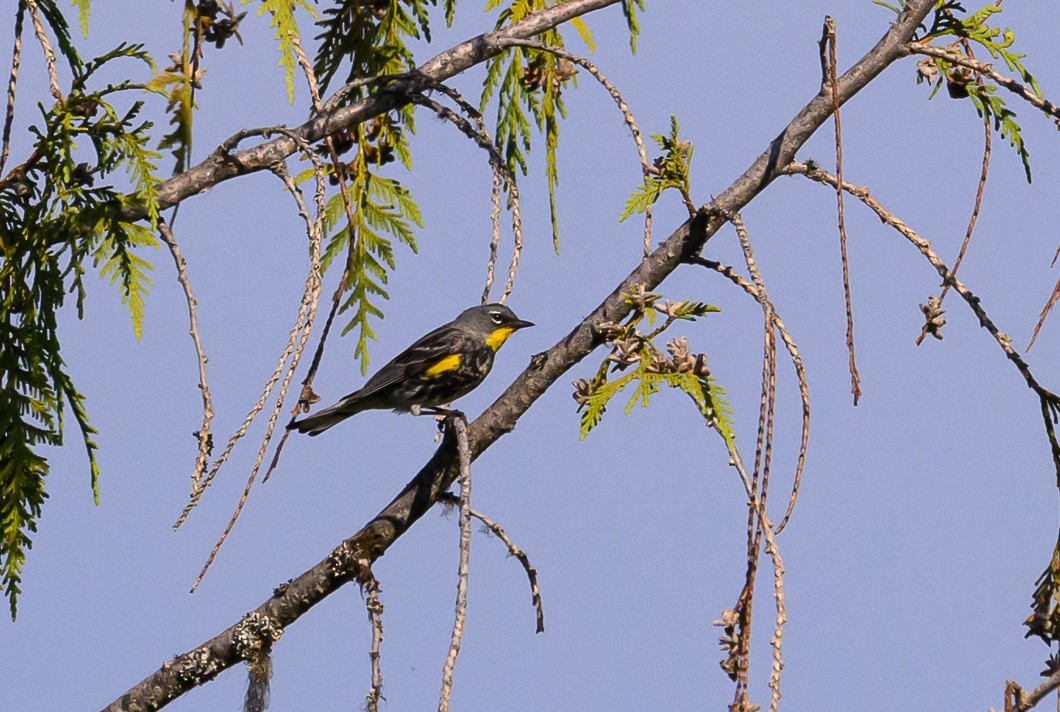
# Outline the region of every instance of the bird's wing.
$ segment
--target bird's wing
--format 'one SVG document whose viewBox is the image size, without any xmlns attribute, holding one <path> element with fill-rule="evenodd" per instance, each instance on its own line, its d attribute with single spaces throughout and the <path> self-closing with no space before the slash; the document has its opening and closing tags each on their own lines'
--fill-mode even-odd
<svg viewBox="0 0 1060 712">
<path fill-rule="evenodd" d="M 453 351 L 461 349 L 465 336 L 450 324 L 445 324 L 422 337 L 394 358 L 373 375 L 360 390 L 350 395 L 362 398 L 372 395 L 405 378 L 418 376 L 442 359 L 451 355 Z"/>
<path fill-rule="evenodd" d="M 465 335 L 449 323 L 425 335 L 395 357 L 370 378 L 362 388 L 345 396 L 333 405 L 305 418 L 296 421 L 288 427 L 314 436 L 366 408 L 366 400 L 403 379 L 420 375 L 452 354 L 463 349 Z"/>
</svg>

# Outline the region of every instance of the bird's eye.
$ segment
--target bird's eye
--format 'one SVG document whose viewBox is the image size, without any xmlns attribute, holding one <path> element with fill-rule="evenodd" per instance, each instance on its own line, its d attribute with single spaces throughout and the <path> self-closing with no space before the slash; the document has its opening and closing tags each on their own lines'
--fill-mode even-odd
<svg viewBox="0 0 1060 712">
<path fill-rule="evenodd" d="M 490 313 L 490 317 L 493 323 L 498 325 L 503 322 L 503 318 L 500 312 L 495 311 Z"/>
</svg>

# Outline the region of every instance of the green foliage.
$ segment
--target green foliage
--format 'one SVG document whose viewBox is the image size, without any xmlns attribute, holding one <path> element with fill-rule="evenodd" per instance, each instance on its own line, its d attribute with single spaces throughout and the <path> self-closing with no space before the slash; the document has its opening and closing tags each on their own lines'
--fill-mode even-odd
<svg viewBox="0 0 1060 712">
<path fill-rule="evenodd" d="M 1051 646 L 1052 642 L 1060 639 L 1060 539 L 1059 537 L 1048 566 L 1037 580 L 1032 605 L 1033 612 L 1024 623 L 1027 628 L 1026 636 L 1035 635 Z"/>
<path fill-rule="evenodd" d="M 139 340 L 142 335 L 142 326 L 144 311 L 144 299 L 152 282 L 147 274 L 151 269 L 150 263 L 135 253 L 134 248 L 157 247 L 158 243 L 152 231 L 142 226 L 115 221 L 106 228 L 98 230 L 102 236 L 92 254 L 94 266 L 100 266 L 100 275 L 112 284 L 120 283 L 123 303 L 127 305 L 133 325 L 135 338 Z"/>
<path fill-rule="evenodd" d="M 647 408 L 651 397 L 666 387 L 680 390 L 691 398 L 708 427 L 715 427 L 730 443 L 733 436 L 732 409 L 724 398 L 725 392 L 710 374 L 704 354 L 690 354 L 686 338 L 672 339 L 665 347 L 666 354 L 654 344 L 656 339 L 677 321 L 692 321 L 720 310 L 712 305 L 690 301 L 657 303 L 660 296 L 640 290 L 629 295 L 627 302 L 633 306 L 633 313 L 624 325 L 607 325 L 603 330 L 605 337 L 613 345 L 592 379 L 575 381 L 575 397 L 581 411 L 580 436 L 583 440 L 601 420 L 610 401 L 630 385 L 636 385 L 625 407 L 625 414 L 629 414 L 636 405 Z M 637 328 L 643 321 L 652 326 L 660 314 L 666 317 L 662 324 L 643 335 Z M 633 370 L 616 378 L 609 378 L 612 374 L 629 368 Z"/>
<path fill-rule="evenodd" d="M 900 14 L 905 5 L 904 1 L 900 2 L 900 5 L 894 5 L 883 0 L 872 0 L 873 4 L 884 7 L 890 10 L 896 14 Z"/>
<path fill-rule="evenodd" d="M 479 109 L 484 113 L 489 102 L 494 96 L 498 97 L 495 141 L 506 159 L 510 173 L 514 176 L 517 171 L 527 174 L 526 154 L 531 150 L 532 118 L 537 130 L 545 136 L 545 167 L 549 196 L 551 226 L 554 249 L 558 252 L 558 219 L 555 194 L 559 179 L 556 155 L 559 137 L 559 119 L 567 117 L 561 91 L 574 77 L 575 72 L 569 61 L 560 59 L 551 53 L 529 48 L 513 47 L 508 52 L 487 61 L 487 76 L 484 82 Z M 513 0 L 499 14 L 496 24 L 497 29 L 521 20 L 530 14 L 556 4 L 550 0 Z M 546 45 L 559 48 L 564 47 L 562 35 L 553 28 L 535 38 Z M 579 21 L 574 26 L 591 51 L 593 44 L 591 33 L 583 22 Z M 501 6 L 501 0 L 488 0 L 485 9 L 489 11 Z"/>
<path fill-rule="evenodd" d="M 428 7 L 436 4 L 438 0 L 408 0 L 404 2 L 393 2 L 389 0 L 342 0 L 334 6 L 324 10 L 324 17 L 319 24 L 324 30 L 318 37 L 320 44 L 314 67 L 322 91 L 326 90 L 348 61 L 349 66 L 344 83 L 359 78 L 398 73 L 413 69 L 416 65 L 407 40 L 423 38 L 430 41 Z M 446 11 L 447 19 L 451 18 L 452 9 L 447 4 Z"/>
<path fill-rule="evenodd" d="M 193 113 L 195 108 L 194 91 L 199 85 L 202 73 L 193 57 L 192 40 L 197 13 L 193 0 L 186 0 L 182 17 L 183 29 L 182 52 L 170 56 L 173 63 L 149 81 L 146 88 L 167 98 L 166 112 L 170 115 L 171 131 L 163 135 L 157 146 L 162 150 L 171 149 L 171 154 L 175 160 L 174 173 L 181 173 L 188 167 L 191 158 Z"/>
<path fill-rule="evenodd" d="M 408 190 L 396 180 L 380 176 L 379 169 L 396 158 L 407 168 L 411 168 L 411 154 L 405 129 L 414 131 L 414 107 L 410 105 L 351 129 L 346 136 L 334 137 L 338 154 L 353 151 L 352 160 L 339 166 L 347 180 L 353 216 L 352 230 L 339 194 L 329 199 L 327 230 L 334 233 L 327 244 L 322 262 L 325 268 L 344 252 L 346 275 L 343 285 L 347 297 L 341 302 L 341 312 L 350 316 L 343 333 L 358 332 L 355 353 L 365 374 L 369 365 L 368 342 L 377 338 L 370 321 L 384 316 L 378 303 L 388 298 L 385 286 L 395 263 L 392 237 L 416 251 L 413 226 L 423 227 L 419 209 Z M 421 38 L 430 39 L 428 11 L 438 0 L 411 0 L 407 2 L 344 0 L 324 12 L 319 50 L 313 66 L 323 91 L 340 75 L 345 83 L 357 78 L 403 73 L 416 66 L 409 41 Z M 346 101 L 355 101 L 365 95 L 365 88 L 351 91 Z M 447 19 L 451 19 L 456 4 L 447 2 L 444 7 Z"/>
<path fill-rule="evenodd" d="M 278 43 L 278 48 L 281 56 L 279 64 L 284 70 L 289 103 L 294 104 L 295 75 L 297 71 L 297 56 L 295 52 L 295 40 L 300 37 L 295 11 L 297 7 L 303 8 L 315 21 L 317 16 L 313 7 L 305 0 L 262 0 L 258 12 L 259 16 L 267 12 L 271 15 L 270 27 L 274 29 L 274 37 Z M 254 0 L 241 0 L 241 4 L 246 5 Z"/>
<path fill-rule="evenodd" d="M 964 18 L 958 16 L 967 12 L 960 2 L 953 0 L 938 0 L 931 28 L 927 30 L 924 41 L 948 36 L 967 43 L 975 43 L 987 50 L 994 59 L 1002 58 L 1011 72 L 1015 72 L 1037 95 L 1041 96 L 1037 81 L 1021 62 L 1027 55 L 1011 51 L 1016 38 L 1011 29 L 994 27 L 988 24 L 989 20 L 1003 9 L 999 6 L 988 5 Z M 997 94 L 997 86 L 974 81 L 971 71 L 936 57 L 933 61 L 940 75 L 931 92 L 932 98 L 945 82 L 955 98 L 968 97 L 987 127 L 1000 134 L 1019 155 L 1024 167 L 1027 181 L 1031 183 L 1031 170 L 1029 153 L 1024 143 L 1016 115 Z"/>
<path fill-rule="evenodd" d="M 78 12 L 79 21 L 83 37 L 87 38 L 89 29 L 89 20 L 91 12 L 90 7 L 90 0 L 71 0 L 71 6 L 77 8 Z"/>
<path fill-rule="evenodd" d="M 621 5 L 630 35 L 630 48 L 634 53 L 636 50 L 636 40 L 640 30 L 636 15 L 636 11 L 645 11 L 644 0 L 623 0 Z M 592 48 L 590 44 L 590 52 Z"/>
<path fill-rule="evenodd" d="M 96 447 L 83 396 L 72 383 L 60 351 L 56 317 L 68 294 L 75 294 L 79 315 L 85 298 L 84 277 L 89 263 L 100 267 L 100 275 L 119 285 L 138 337 L 142 329 L 143 299 L 149 285 L 147 262 L 134 250 L 156 244 L 150 228 L 120 221 L 119 209 L 134 200 L 145 207 L 153 222 L 158 214 L 155 171 L 158 154 L 148 149 L 151 124 L 138 118 L 143 103 L 135 101 L 122 113 L 111 103 L 117 95 L 142 92 L 146 85 L 125 81 L 92 90 L 89 85 L 98 69 L 118 58 L 133 58 L 152 65 L 140 45 L 123 45 L 87 63 L 76 62 L 70 95 L 47 110 L 41 106 L 42 125 L 29 128 L 36 139 L 30 159 L 0 184 L 0 430 L 5 436 L 0 442 L 0 563 L 2 583 L 14 617 L 21 583 L 21 572 L 45 497 L 44 482 L 50 468 L 39 447 L 63 444 L 63 409 L 69 404 L 88 455 L 93 493 L 98 500 L 98 468 L 95 456 Z M 116 173 L 122 177 L 122 187 L 109 182 Z M 135 190 L 133 199 L 125 196 L 130 184 Z"/>
<path fill-rule="evenodd" d="M 671 116 L 671 129 L 669 135 L 655 134 L 651 136 L 663 153 L 655 162 L 650 173 L 646 175 L 642 184 L 635 189 L 628 200 L 618 220 L 623 222 L 634 213 L 643 213 L 650 206 L 654 204 L 665 190 L 672 189 L 679 191 L 686 205 L 691 205 L 690 190 L 690 165 L 694 149 L 690 142 L 680 140 L 678 136 L 679 128 L 676 116 Z"/>
<path fill-rule="evenodd" d="M 376 297 L 387 299 L 388 272 L 396 267 L 393 245 L 393 238 L 416 252 L 417 248 L 413 227 L 423 227 L 420 212 L 409 190 L 396 180 L 369 172 L 367 163 L 362 161 L 349 187 L 354 217 L 353 226 L 355 238 L 351 246 L 350 227 L 340 195 L 334 195 L 328 201 L 324 228 L 330 233 L 338 228 L 329 240 L 322 257 L 322 268 L 327 269 L 340 254 L 348 257 L 345 286 L 347 295 L 340 308 L 342 313 L 349 312 L 351 317 L 342 334 L 357 330 L 358 338 L 354 353 L 361 365 L 362 374 L 367 373 L 369 360 L 368 341 L 377 339 L 369 319 L 384 317 L 374 302 Z"/>
<path fill-rule="evenodd" d="M 1003 11 L 1000 5 L 987 5 L 964 19 L 958 18 L 954 13 L 966 11 L 959 2 L 940 2 L 935 14 L 933 26 L 925 39 L 930 39 L 946 36 L 951 36 L 977 43 L 988 51 L 993 58 L 1002 58 L 1010 70 L 1018 73 L 1023 82 L 1029 85 L 1037 95 L 1042 96 L 1034 76 L 1021 64 L 1026 54 L 1012 52 L 1009 48 L 1015 43 L 1015 35 L 1012 29 L 993 27 L 988 24 L 992 16 Z"/>
<path fill-rule="evenodd" d="M 999 133 L 1019 155 L 1025 170 L 1025 176 L 1028 183 L 1032 181 L 1030 157 L 1023 140 L 1020 125 L 1015 121 L 1016 113 L 1007 108 L 1004 100 L 996 94 L 997 86 L 985 84 L 981 87 L 970 83 L 966 88 L 970 99 L 975 107 L 977 112 L 987 126 L 991 125 L 995 133 Z"/>
</svg>

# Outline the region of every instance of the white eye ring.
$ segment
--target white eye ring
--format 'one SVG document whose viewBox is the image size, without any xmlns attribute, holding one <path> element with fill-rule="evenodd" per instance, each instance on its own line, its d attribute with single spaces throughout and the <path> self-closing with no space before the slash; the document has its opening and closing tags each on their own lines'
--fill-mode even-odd
<svg viewBox="0 0 1060 712">
<path fill-rule="evenodd" d="M 501 313 L 496 311 L 489 314 L 493 323 L 497 324 L 501 324 L 503 320 Z"/>
</svg>

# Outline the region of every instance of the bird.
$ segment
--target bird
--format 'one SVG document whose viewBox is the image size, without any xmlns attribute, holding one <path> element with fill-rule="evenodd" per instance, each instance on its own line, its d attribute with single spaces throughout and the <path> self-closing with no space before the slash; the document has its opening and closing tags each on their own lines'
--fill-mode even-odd
<svg viewBox="0 0 1060 712">
<path fill-rule="evenodd" d="M 480 385 L 491 370 L 496 353 L 515 331 L 532 326 L 532 322 L 520 319 L 507 305 L 490 303 L 467 309 L 453 320 L 435 329 L 419 339 L 372 375 L 362 388 L 347 395 L 335 404 L 316 413 L 292 422 L 286 429 L 316 436 L 349 417 L 365 410 L 386 409 L 418 415 L 422 412 L 445 413 L 441 407 L 465 395 Z"/>
</svg>

